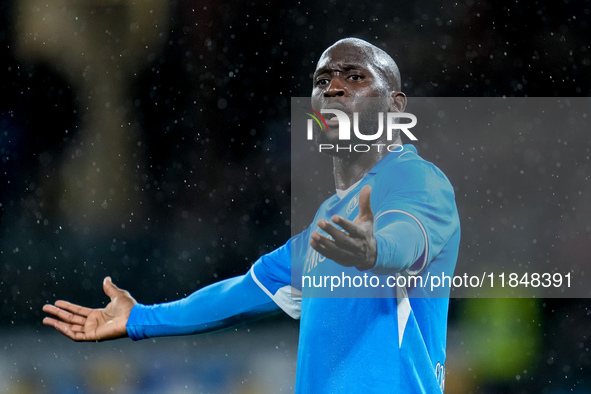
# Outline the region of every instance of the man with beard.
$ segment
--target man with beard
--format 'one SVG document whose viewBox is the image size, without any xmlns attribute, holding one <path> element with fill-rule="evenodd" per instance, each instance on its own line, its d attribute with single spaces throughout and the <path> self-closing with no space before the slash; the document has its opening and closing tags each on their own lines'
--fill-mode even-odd
<svg viewBox="0 0 591 394">
<path fill-rule="evenodd" d="M 411 278 L 423 279 L 431 275 L 453 275 L 459 246 L 460 230 L 453 189 L 446 177 L 436 166 L 420 158 L 412 145 L 401 145 L 399 133 L 392 142 L 383 134 L 375 145 L 395 143 L 399 148 L 393 150 L 376 148 L 362 154 L 342 150 L 332 152 L 336 193 L 321 205 L 312 224 L 281 247 L 257 260 L 245 275 L 224 280 L 206 287 L 179 301 L 149 306 L 139 304 L 125 291 L 118 288 L 106 277 L 103 286 L 111 301 L 104 309 L 91 309 L 61 301 L 44 307 L 44 311 L 55 316 L 44 321 L 75 341 L 107 340 L 128 336 L 135 340 L 159 336 L 201 333 L 224 328 L 248 319 L 262 317 L 282 310 L 301 321 L 297 366 L 296 393 L 335 393 L 374 392 L 435 393 L 443 390 L 449 288 L 434 296 Z M 338 109 L 348 114 L 359 113 L 361 130 L 367 134 L 371 117 L 377 112 L 404 112 L 407 100 L 401 89 L 399 72 L 394 60 L 382 50 L 362 40 L 349 38 L 336 42 L 322 54 L 314 74 L 312 105 L 315 110 Z M 338 119 L 327 120 L 327 130 L 316 134 L 317 143 L 338 144 Z M 330 287 L 333 277 L 343 281 L 335 293 Z M 318 287 L 316 279 L 325 280 L 324 285 Z M 357 287 L 359 277 L 366 281 Z"/>
</svg>

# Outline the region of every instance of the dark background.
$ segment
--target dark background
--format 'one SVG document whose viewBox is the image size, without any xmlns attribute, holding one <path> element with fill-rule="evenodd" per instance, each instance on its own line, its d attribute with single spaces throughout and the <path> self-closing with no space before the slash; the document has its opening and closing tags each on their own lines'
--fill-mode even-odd
<svg viewBox="0 0 591 394">
<path fill-rule="evenodd" d="M 83 110 L 75 87 L 61 68 L 47 59 L 28 59 L 16 53 L 18 1 L 3 1 L 0 5 L 0 259 L 1 324 L 5 329 L 41 328 L 41 305 L 61 298 L 88 305 L 103 305 L 102 278 L 107 274 L 144 304 L 180 298 L 209 283 L 245 272 L 257 257 L 283 244 L 290 235 L 290 97 L 309 95 L 314 64 L 324 49 L 338 39 L 349 36 L 364 38 L 389 52 L 401 68 L 404 92 L 409 96 L 522 97 L 587 97 L 591 91 L 591 54 L 589 27 L 590 1 L 572 2 L 385 2 L 302 1 L 288 7 L 269 2 L 193 2 L 181 0 L 170 3 L 169 25 L 161 32 L 167 37 L 158 51 L 146 53 L 145 64 L 130 82 L 129 103 L 139 126 L 143 160 L 134 169 L 138 182 L 128 198 L 142 202 L 143 211 L 129 223 L 129 212 L 114 212 L 115 219 L 87 221 L 86 227 L 69 222 L 61 200 L 60 168 L 66 148 L 76 144 Z M 451 300 L 449 357 L 448 364 L 448 391 L 461 392 L 591 392 L 589 350 L 590 302 L 586 299 L 509 300 L 515 304 L 494 304 L 495 300 Z M 464 234 L 460 259 L 474 259 L 480 243 L 486 243 L 487 205 L 470 193 L 457 193 Z M 428 144 L 420 153 L 444 170 L 454 185 L 466 185 L 464 174 L 457 170 L 470 168 L 469 153 L 447 154 Z M 583 173 L 581 190 L 588 190 L 590 136 L 577 135 L 574 143 L 561 153 L 564 157 L 576 151 L 586 162 L 573 164 Z M 529 355 L 512 369 L 495 371 L 512 352 L 500 353 L 499 349 L 516 339 Z M 487 341 L 496 344 L 471 366 L 458 361 Z M 489 166 L 514 172 L 520 161 L 509 156 Z M 486 188 L 494 191 L 511 189 L 500 177 L 489 177 Z M 496 135 L 485 135 L 472 147 L 475 151 L 501 137 L 504 130 L 495 130 Z M 588 249 L 561 255 L 588 264 Z M 491 336 L 470 342 L 470 333 L 481 331 L 485 321 Z M 529 199 L 517 207 L 525 213 L 536 200 Z M 453 362 L 464 382 L 453 382 Z M 528 346 L 518 339 L 535 336 L 535 344 Z M 589 244 L 589 228 L 577 241 Z M 529 228 L 545 226 L 543 217 Z M 493 337 L 500 330 L 508 330 L 503 337 Z M 474 166 L 471 175 L 477 179 L 479 168 Z M 108 14 L 108 4 L 97 8 Z M 537 191 L 546 197 L 553 191 Z M 500 315 L 509 320 L 503 327 Z M 530 242 L 526 230 L 523 242 Z"/>
</svg>

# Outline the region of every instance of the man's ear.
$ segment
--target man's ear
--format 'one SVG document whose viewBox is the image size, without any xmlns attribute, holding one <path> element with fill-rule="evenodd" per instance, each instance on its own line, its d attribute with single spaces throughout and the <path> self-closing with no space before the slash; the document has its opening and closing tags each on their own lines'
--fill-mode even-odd
<svg viewBox="0 0 591 394">
<path fill-rule="evenodd" d="M 402 92 L 396 91 L 392 91 L 391 94 L 391 110 L 394 112 L 404 112 L 406 107 L 407 101 L 406 95 Z"/>
</svg>

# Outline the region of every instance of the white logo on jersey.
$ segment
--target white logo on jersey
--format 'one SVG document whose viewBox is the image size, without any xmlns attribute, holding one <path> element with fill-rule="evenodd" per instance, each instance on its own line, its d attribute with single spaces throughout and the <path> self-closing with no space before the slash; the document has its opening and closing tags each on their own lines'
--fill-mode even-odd
<svg viewBox="0 0 591 394">
<path fill-rule="evenodd" d="M 321 254 L 310 246 L 309 246 L 307 251 L 306 256 L 304 263 L 304 273 L 308 273 L 312 270 L 317 266 L 319 262 L 326 260 L 326 256 L 321 255 Z M 324 235 L 329 239 L 334 239 L 329 235 Z M 320 230 L 317 226 L 314 231 L 320 232 Z"/>
<path fill-rule="evenodd" d="M 358 206 L 360 192 L 354 196 L 348 205 L 346 209 L 346 212 L 348 215 L 352 213 L 354 209 Z"/>
<path fill-rule="evenodd" d="M 435 371 L 436 377 L 442 391 L 443 392 L 444 391 L 445 381 L 445 369 L 444 365 L 440 362 L 438 362 L 435 368 Z"/>
<path fill-rule="evenodd" d="M 323 261 L 327 258 L 326 257 L 322 255 L 311 247 L 309 247 L 305 262 L 304 271 L 306 273 L 308 273 L 318 265 L 318 263 Z"/>
</svg>

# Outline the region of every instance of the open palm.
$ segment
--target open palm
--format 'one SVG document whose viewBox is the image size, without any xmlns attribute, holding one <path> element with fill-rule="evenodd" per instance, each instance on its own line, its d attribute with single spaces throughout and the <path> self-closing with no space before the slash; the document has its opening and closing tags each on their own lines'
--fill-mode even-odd
<svg viewBox="0 0 591 394">
<path fill-rule="evenodd" d="M 120 338 L 127 336 L 126 325 L 132 308 L 137 303 L 127 291 L 120 289 L 112 283 L 111 278 L 107 277 L 102 284 L 105 294 L 110 297 L 111 301 L 105 308 L 94 309 L 81 306 L 64 301 L 56 301 L 54 305 L 44 305 L 43 311 L 54 316 L 43 319 L 43 323 L 54 327 L 63 334 L 75 341 L 100 341 Z"/>
<path fill-rule="evenodd" d="M 332 217 L 332 222 L 341 227 L 343 231 L 334 226 L 324 219 L 319 220 L 318 226 L 333 238 L 331 239 L 315 231 L 311 235 L 310 245 L 321 254 L 341 265 L 349 267 L 354 266 L 362 270 L 372 269 L 376 264 L 377 252 L 377 247 L 375 237 L 373 232 L 374 216 L 371 206 L 370 198 L 371 192 L 371 187 L 367 185 L 362 188 L 359 197 L 359 213 L 356 218 L 352 221 L 338 215 Z"/>
</svg>

